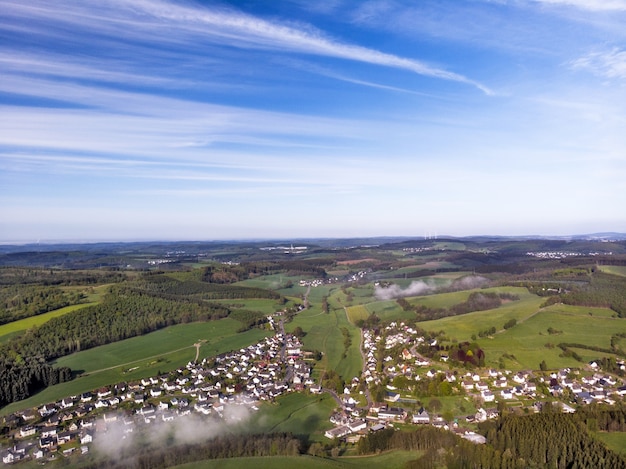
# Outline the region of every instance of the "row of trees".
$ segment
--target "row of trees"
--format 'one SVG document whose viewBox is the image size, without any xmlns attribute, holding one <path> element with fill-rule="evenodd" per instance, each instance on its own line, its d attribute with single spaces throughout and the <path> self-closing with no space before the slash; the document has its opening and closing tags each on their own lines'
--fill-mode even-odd
<svg viewBox="0 0 626 469">
<path fill-rule="evenodd" d="M 0 324 L 6 323 L 52 311 L 73 304 L 79 303 L 83 298 L 80 292 L 67 293 L 58 287 L 54 286 L 12 285 L 0 287 Z"/>
<path fill-rule="evenodd" d="M 404 311 L 411 311 L 415 312 L 418 321 L 432 320 L 450 316 L 461 315 L 476 311 L 480 311 L 497 308 L 501 305 L 503 301 L 514 301 L 519 299 L 519 296 L 507 293 L 481 292 L 471 292 L 466 301 L 459 303 L 448 308 L 430 308 L 420 304 L 414 306 L 404 298 L 397 299 L 396 302 Z"/>
<path fill-rule="evenodd" d="M 244 437 L 240 435 L 224 435 L 200 444 L 192 444 L 177 446 L 169 446 L 165 444 L 159 447 L 150 446 L 139 449 L 134 447 L 115 458 L 83 466 L 87 469 L 111 468 L 116 469 L 159 469 L 212 459 L 251 457 L 284 456 L 297 456 L 303 451 L 304 445 L 302 441 L 289 433 L 274 434 L 248 435 Z"/>
<path fill-rule="evenodd" d="M 148 333 L 170 325 L 187 322 L 212 320 L 227 317 L 231 310 L 223 306 L 199 301 L 179 299 L 175 301 L 149 295 L 124 286 L 115 286 L 105 297 L 101 304 L 86 307 L 71 314 L 54 318 L 37 328 L 32 329 L 0 346 L 0 356 L 4 357 L 5 368 L 10 370 L 15 379 L 15 385 L 0 387 L 0 406 L 26 397 L 38 389 L 52 384 L 56 372 L 52 372 L 45 363 L 50 360 L 78 351 Z M 51 379 L 38 379 L 37 374 L 43 370 L 50 375 Z M 60 371 L 57 380 L 65 380 L 69 377 L 66 371 Z M 38 367 L 32 364 L 39 363 Z"/>
<path fill-rule="evenodd" d="M 396 431 L 389 429 L 370 434 L 358 442 L 359 454 L 366 454 L 397 449 L 423 452 L 422 457 L 409 463 L 406 467 L 419 469 L 444 467 L 467 468 L 504 468 L 519 469 L 531 467 L 542 468 L 626 468 L 626 460 L 590 435 L 588 428 L 591 424 L 598 430 L 619 430 L 626 427 L 624 407 L 613 409 L 588 409 L 577 414 L 543 413 L 526 416 L 508 415 L 495 421 L 482 424 L 481 432 L 486 436 L 487 444 L 478 445 L 460 438 L 451 432 L 427 426 L 410 431 Z M 545 406 L 549 410 L 554 406 Z"/>
</svg>

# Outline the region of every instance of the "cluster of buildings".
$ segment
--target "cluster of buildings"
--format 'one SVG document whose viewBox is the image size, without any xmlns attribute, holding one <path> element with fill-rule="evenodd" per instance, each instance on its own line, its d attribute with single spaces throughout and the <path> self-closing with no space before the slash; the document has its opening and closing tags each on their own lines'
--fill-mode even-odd
<svg viewBox="0 0 626 469">
<path fill-rule="evenodd" d="M 89 452 L 92 442 L 115 422 L 124 429 L 122 433 L 132 433 L 138 425 L 147 426 L 160 422 L 168 422 L 192 414 L 225 420 L 241 418 L 242 413 L 228 411 L 236 406 L 245 406 L 248 412 L 257 410 L 259 401 L 272 400 L 286 392 L 303 390 L 308 386 L 321 391 L 311 378 L 311 366 L 304 360 L 300 342 L 295 336 L 278 333 L 246 348 L 197 363 L 189 362 L 187 366 L 165 375 L 146 378 L 130 383 L 122 383 L 63 399 L 58 402 L 5 416 L 4 426 L 10 428 L 12 444 L 1 452 L 2 463 L 9 464 L 29 458 L 48 460 L 78 452 L 82 454 Z"/>
<path fill-rule="evenodd" d="M 537 373 L 530 371 L 513 372 L 509 370 L 483 369 L 468 370 L 451 366 L 446 355 L 440 355 L 439 360 L 426 358 L 417 352 L 418 346 L 423 344 L 436 345 L 436 341 L 430 341 L 403 323 L 392 323 L 388 326 L 375 330 L 364 330 L 362 344 L 364 363 L 362 378 L 367 384 L 384 386 L 387 392 L 384 403 L 369 402 L 367 409 L 356 410 L 346 388 L 342 413 L 333 416 L 334 428 L 325 432 L 328 438 L 345 438 L 349 441 L 353 441 L 370 431 L 375 431 L 395 422 L 431 425 L 453 431 L 470 440 L 479 443 L 484 441 L 480 436 L 458 425 L 462 421 L 469 423 L 481 422 L 498 416 L 497 403 L 502 401 L 515 407 L 525 407 L 532 411 L 538 411 L 545 400 L 555 400 L 563 412 L 574 412 L 572 405 L 599 402 L 611 404 L 626 395 L 626 385 L 613 375 L 601 372 L 597 362 L 592 362 L 583 370 L 562 369 L 551 373 Z M 393 385 L 397 376 L 405 376 L 405 382 L 428 380 L 446 384 L 452 395 L 459 395 L 472 402 L 478 410 L 472 414 L 446 421 L 439 415 L 431 415 L 423 408 L 415 409 L 415 399 L 401 397 L 401 393 L 408 393 L 408 389 L 397 389 Z M 621 371 L 626 371 L 626 364 L 622 361 L 617 361 Z M 404 402 L 410 410 L 403 408 Z"/>
<path fill-rule="evenodd" d="M 597 251 L 587 252 L 583 253 L 583 252 L 557 251 L 530 251 L 525 254 L 529 256 L 542 259 L 561 259 L 569 257 L 582 257 L 604 255 L 612 255 L 612 252 L 605 253 L 595 252 Z"/>
</svg>

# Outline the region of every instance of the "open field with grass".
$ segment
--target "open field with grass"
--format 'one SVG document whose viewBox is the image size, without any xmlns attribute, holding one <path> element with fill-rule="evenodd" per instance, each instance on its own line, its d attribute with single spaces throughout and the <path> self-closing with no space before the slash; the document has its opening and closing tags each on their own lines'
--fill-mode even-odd
<svg viewBox="0 0 626 469">
<path fill-rule="evenodd" d="M 598 268 L 603 272 L 609 273 L 615 275 L 626 276 L 626 266 L 618 266 L 602 265 Z"/>
<path fill-rule="evenodd" d="M 290 393 L 277 399 L 275 403 L 264 403 L 245 425 L 245 431 L 249 433 L 273 433 L 288 432 L 298 435 L 307 435 L 312 439 L 318 441 L 324 441 L 323 432 L 334 426 L 328 419 L 337 405 L 333 398 L 329 394 L 315 395 L 300 393 Z"/>
<path fill-rule="evenodd" d="M 592 434 L 604 443 L 612 450 L 622 455 L 622 456 L 626 456 L 626 432 L 596 432 Z"/>
<path fill-rule="evenodd" d="M 358 305 L 354 306 L 346 307 L 346 313 L 347 311 L 349 321 L 353 324 L 359 319 L 366 320 L 370 315 L 370 313 L 365 305 Z"/>
<path fill-rule="evenodd" d="M 609 349 L 611 335 L 626 332 L 626 319 L 611 318 L 603 308 L 585 308 L 563 305 L 554 305 L 539 311 L 534 315 L 510 329 L 497 334 L 493 337 L 477 340 L 486 354 L 486 366 L 495 366 L 500 356 L 507 354 L 516 358 L 506 360 L 506 367 L 512 369 L 538 369 L 540 361 L 545 360 L 549 369 L 568 367 L 577 368 L 585 366 L 587 361 L 605 355 L 590 350 L 576 349 L 586 361 L 581 363 L 570 357 L 561 357 L 562 350 L 555 346 L 561 343 L 576 343 Z M 560 332 L 551 334 L 547 332 L 549 328 Z M 554 346 L 546 347 L 546 343 Z M 592 317 L 587 313 L 592 311 Z"/>
<path fill-rule="evenodd" d="M 300 469 L 323 469 L 327 468 L 342 469 L 356 468 L 361 469 L 401 469 L 408 461 L 415 460 L 420 456 L 420 452 L 400 451 L 393 451 L 371 456 L 327 458 L 315 457 L 307 455 L 288 457 L 271 457 L 241 458 L 210 460 L 176 466 L 176 469 L 239 469 L 243 467 L 252 467 L 256 469 L 290 469 L 296 467 Z"/>
<path fill-rule="evenodd" d="M 344 379 L 348 380 L 355 376 L 359 376 L 362 367 L 359 347 L 360 343 L 360 331 L 348 321 L 344 308 L 331 310 L 328 314 L 314 309 L 309 309 L 298 314 L 291 323 L 286 326 L 288 332 L 299 326 L 307 333 L 302 340 L 305 349 L 322 351 L 323 355 L 321 362 L 315 367 L 319 369 L 336 370 Z M 346 327 L 351 336 L 351 346 L 346 350 L 344 346 L 344 337 L 341 328 Z"/>
<path fill-rule="evenodd" d="M 471 340 L 471 336 L 489 328 L 495 326 L 497 330 L 501 330 L 505 322 L 511 319 L 515 319 L 520 323 L 530 317 L 538 311 L 544 299 L 530 293 L 525 288 L 511 287 L 502 287 L 500 288 L 491 288 L 483 291 L 502 292 L 507 292 L 519 295 L 520 300 L 505 303 L 498 308 L 484 311 L 479 311 L 457 316 L 448 317 L 436 320 L 422 322 L 418 325 L 426 330 L 435 331 L 443 330 L 448 338 L 460 341 Z M 420 297 L 415 301 L 430 307 L 451 306 L 466 300 L 471 291 L 463 291 Z"/>
<path fill-rule="evenodd" d="M 71 381 L 50 387 L 28 399 L 14 403 L 0 410 L 3 415 L 13 411 L 60 400 L 60 398 L 92 390 L 105 385 L 152 376 L 175 369 L 194 359 L 196 354 L 195 342 L 204 341 L 200 347 L 199 360 L 255 343 L 271 332 L 255 329 L 240 333 L 235 332 L 242 325 L 237 321 L 227 318 L 217 321 L 184 324 L 168 327 L 152 333 L 76 353 L 59 359 L 54 363 L 60 366 L 68 366 L 83 375 Z"/>
<path fill-rule="evenodd" d="M 221 304 L 227 306 L 232 309 L 242 309 L 262 313 L 267 315 L 272 314 L 284 308 L 284 305 L 279 305 L 276 300 L 268 299 L 227 299 L 222 300 L 212 300 L 208 302 L 212 303 Z"/>
<path fill-rule="evenodd" d="M 0 338 L 6 335 L 18 333 L 43 324 L 53 318 L 65 315 L 80 309 L 97 304 L 97 302 L 91 302 L 76 305 L 72 305 L 42 314 L 26 318 L 6 324 L 0 325 Z"/>
</svg>

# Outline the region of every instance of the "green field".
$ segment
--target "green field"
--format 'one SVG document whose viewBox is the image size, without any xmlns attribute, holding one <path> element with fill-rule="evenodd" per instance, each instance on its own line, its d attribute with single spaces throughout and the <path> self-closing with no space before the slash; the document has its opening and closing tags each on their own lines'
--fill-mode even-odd
<svg viewBox="0 0 626 469">
<path fill-rule="evenodd" d="M 344 308 L 345 296 L 337 286 L 328 285 L 311 289 L 309 297 L 311 307 L 297 314 L 291 323 L 286 324 L 286 329 L 291 332 L 296 327 L 300 327 L 307 333 L 302 340 L 305 349 L 312 350 L 320 350 L 324 357 L 316 369 L 335 369 L 346 381 L 355 376 L 360 376 L 362 365 L 360 351 L 360 330 L 350 322 Z M 342 328 L 347 328 L 351 337 L 351 345 L 345 350 Z M 328 296 L 329 313 L 322 312 L 321 303 L 324 296 Z"/>
<path fill-rule="evenodd" d="M 602 265 L 598 268 L 603 272 L 609 273 L 615 275 L 626 276 L 626 266 L 618 266 Z"/>
<path fill-rule="evenodd" d="M 232 309 L 241 309 L 258 312 L 269 315 L 284 308 L 284 306 L 279 305 L 276 300 L 268 299 L 243 299 L 229 300 L 221 299 L 219 300 L 212 300 L 209 302 L 225 305 Z"/>
<path fill-rule="evenodd" d="M 196 354 L 194 343 L 204 340 L 200 348 L 199 360 L 214 355 L 247 346 L 270 334 L 270 332 L 259 329 L 254 329 L 241 333 L 236 332 L 241 325 L 238 321 L 226 318 L 216 321 L 175 325 L 155 332 L 80 352 L 58 359 L 54 364 L 68 367 L 83 374 L 72 381 L 52 386 L 28 399 L 11 404 L 0 410 L 0 414 L 5 415 L 14 411 L 56 401 L 64 397 L 92 390 L 105 385 L 152 376 L 175 369 L 194 359 Z"/>
<path fill-rule="evenodd" d="M 593 434 L 593 435 L 604 443 L 612 450 L 626 457 L 626 432 L 597 432 Z"/>
<path fill-rule="evenodd" d="M 537 312 L 544 300 L 537 296 L 529 293 L 525 288 L 509 287 L 487 289 L 484 291 L 507 292 L 519 295 L 520 300 L 505 303 L 497 309 L 474 312 L 462 315 L 449 317 L 431 321 L 420 322 L 419 326 L 425 330 L 434 331 L 443 330 L 448 338 L 461 341 L 470 340 L 472 335 L 495 326 L 497 330 L 501 330 L 505 322 L 514 318 L 520 323 Z M 431 307 L 451 305 L 464 301 L 470 295 L 468 291 L 428 296 L 420 298 L 421 303 Z"/>
<path fill-rule="evenodd" d="M 498 332 L 493 337 L 479 338 L 478 342 L 486 353 L 486 366 L 496 366 L 504 354 L 512 355 L 516 358 L 506 360 L 506 367 L 513 370 L 524 369 L 538 369 L 540 361 L 545 360 L 549 368 L 580 367 L 584 365 L 570 357 L 561 357 L 562 350 L 555 346 L 562 342 L 610 348 L 610 336 L 618 332 L 626 332 L 626 320 L 613 318 L 614 312 L 605 308 L 594 308 L 563 305 L 554 305 L 540 310 L 543 299 L 529 293 L 524 288 L 506 288 L 501 290 L 518 294 L 521 300 L 506 303 L 497 309 L 477 312 L 420 323 L 420 327 L 433 331 L 443 331 L 450 340 L 465 341 L 482 331 L 494 326 Z M 586 360 L 602 357 L 606 354 L 580 349 L 575 349 Z M 418 299 L 432 305 L 441 304 L 442 295 L 434 295 Z M 519 323 L 514 327 L 506 331 L 502 328 L 506 321 L 513 318 Z M 552 328 L 563 333 L 550 335 L 547 328 Z M 547 348 L 546 343 L 553 344 L 554 348 Z M 469 292 L 458 292 L 454 295 Z"/>
<path fill-rule="evenodd" d="M 370 315 L 370 313 L 365 305 L 358 305 L 356 306 L 351 306 L 346 308 L 347 313 L 349 321 L 353 324 L 360 319 L 366 320 Z"/>
<path fill-rule="evenodd" d="M 276 403 L 264 403 L 257 414 L 253 415 L 251 421 L 246 423 L 246 432 L 253 433 L 273 433 L 288 432 L 298 435 L 306 435 L 315 440 L 322 441 L 324 431 L 334 426 L 329 420 L 330 415 L 337 406 L 336 402 L 329 394 L 315 395 L 300 393 L 290 393 L 277 399 Z"/>
<path fill-rule="evenodd" d="M 351 468 L 366 469 L 401 469 L 409 461 L 419 458 L 420 452 L 402 451 L 393 451 L 372 456 L 327 458 L 308 456 L 308 455 L 288 457 L 267 457 L 223 459 L 209 460 L 177 466 L 176 469 L 239 469 L 243 467 L 252 467 L 256 469 L 290 469 L 296 467 L 300 469 L 322 469 L 326 468 L 347 469 Z"/>
<path fill-rule="evenodd" d="M 93 305 L 97 304 L 97 302 L 92 302 L 90 303 L 86 303 L 69 306 L 35 316 L 30 317 L 9 323 L 0 326 L 0 337 L 11 334 L 22 332 L 36 326 L 40 326 L 53 318 L 65 315 L 77 310 Z"/>
</svg>

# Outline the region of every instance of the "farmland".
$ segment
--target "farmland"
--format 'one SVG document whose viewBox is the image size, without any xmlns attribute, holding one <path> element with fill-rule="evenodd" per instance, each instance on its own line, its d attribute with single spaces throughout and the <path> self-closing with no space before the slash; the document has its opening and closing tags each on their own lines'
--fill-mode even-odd
<svg viewBox="0 0 626 469">
<path fill-rule="evenodd" d="M 80 375 L 72 381 L 52 386 L 30 398 L 7 406 L 0 411 L 4 414 L 20 409 L 55 401 L 65 396 L 76 395 L 109 384 L 133 380 L 156 375 L 183 366 L 195 358 L 196 350 L 193 344 L 202 341 L 199 359 L 247 346 L 270 333 L 255 329 L 241 333 L 236 333 L 241 324 L 228 318 L 218 321 L 184 324 L 169 327 L 146 335 L 125 340 L 70 355 L 57 360 L 56 366 L 69 366 Z"/>
<path fill-rule="evenodd" d="M 482 247 L 479 242 L 428 240 L 403 242 L 387 247 L 321 249 L 294 253 L 221 246 L 214 251 L 221 261 L 203 253 L 203 260 L 153 264 L 141 270 L 101 275 L 106 282 L 89 286 L 76 283 L 76 273 L 54 274 L 65 293 L 88 292 L 81 300 L 87 302 L 0 325 L 0 342 L 8 365 L 17 367 L 33 348 L 14 339 L 25 330 L 44 345 L 59 345 L 57 355 L 27 358 L 72 372 L 73 380 L 48 386 L 30 397 L 5 406 L 0 412 L 3 416 L 120 382 L 130 383 L 181 368 L 197 356 L 200 360 L 243 348 L 268 336 L 282 343 L 282 351 L 271 356 L 273 383 L 266 384 L 258 371 L 268 366 L 268 352 L 255 356 L 252 374 L 231 372 L 241 360 L 228 356 L 230 377 L 214 378 L 205 371 L 194 386 L 210 388 L 223 380 L 211 406 L 261 383 L 268 385 L 267 401 L 249 396 L 259 408 L 239 431 L 252 435 L 290 433 L 301 436 L 305 443 L 300 457 L 250 458 L 200 462 L 182 467 L 238 467 L 242 464 L 315 467 L 399 467 L 420 454 L 398 451 L 354 459 L 357 446 L 323 436 L 334 425 L 328 418 L 339 406 L 330 393 L 317 394 L 316 384 L 336 391 L 347 406 L 348 395 L 356 409 L 344 413 L 351 418 L 378 418 L 368 405 L 391 397 L 408 415 L 396 428 L 410 429 L 411 415 L 424 405 L 433 417 L 464 422 L 484 408 L 494 412 L 500 401 L 500 388 L 495 388 L 495 372 L 507 377 L 511 372 L 529 370 L 524 386 L 542 382 L 553 373 L 568 369 L 573 380 L 593 374 L 588 362 L 611 358 L 614 372 L 626 346 L 626 321 L 619 293 L 624 285 L 624 265 L 602 265 L 583 255 L 562 260 L 526 256 L 531 244 L 510 242 Z M 561 400 L 543 385 L 534 396 L 529 393 L 501 398 L 511 413 L 526 415 L 536 400 Z M 79 334 L 95 323 L 101 331 L 116 332 L 96 347 Z M 496 398 L 488 403 L 480 391 L 460 385 L 470 371 Z M 600 434 L 616 450 L 623 443 L 620 433 Z M 372 336 L 373 353 L 361 355 L 361 337 Z M 558 251 L 537 241 L 531 246 L 540 253 Z M 488 308 L 467 309 L 476 298 L 487 300 Z M 286 352 L 286 341 L 298 338 L 291 350 L 313 351 L 317 353 Z M 126 412 L 138 412 L 138 402 L 123 402 Z M 148 254 L 126 261 L 129 267 L 151 258 Z M 314 442 L 323 458 L 305 454 Z M 606 391 L 615 393 L 622 382 L 618 376 Z M 293 373 L 297 365 L 306 371 L 297 383 Z M 171 394 L 199 400 L 186 389 Z M 482 355 L 480 360 L 461 360 L 461 346 L 466 357 Z M 54 318 L 55 335 L 43 325 Z M 140 324 L 132 330 L 125 336 L 124 324 Z M 605 248 L 618 253 L 620 247 L 613 244 Z M 81 278 L 89 278 L 88 271 L 81 271 Z M 284 327 L 287 337 L 276 333 Z M 198 371 L 183 369 L 187 376 Z M 35 275 L 52 276 L 43 270 Z M 85 306 L 97 307 L 81 313 Z M 22 277 L 35 276 L 28 270 Z M 510 376 L 507 387 L 515 386 Z M 159 405 L 155 397 L 148 404 Z"/>
</svg>

